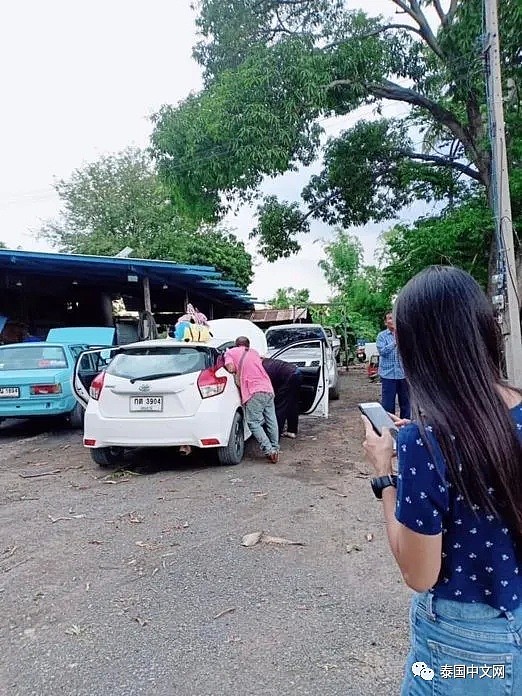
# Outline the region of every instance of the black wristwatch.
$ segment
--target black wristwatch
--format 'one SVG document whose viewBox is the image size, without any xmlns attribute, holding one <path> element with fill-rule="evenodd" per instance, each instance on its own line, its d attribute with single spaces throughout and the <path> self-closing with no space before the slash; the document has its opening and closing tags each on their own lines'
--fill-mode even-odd
<svg viewBox="0 0 522 696">
<path fill-rule="evenodd" d="M 375 478 L 371 480 L 371 485 L 373 492 L 377 499 L 381 500 L 384 489 L 390 486 L 397 487 L 397 476 L 392 474 L 384 476 Z"/>
</svg>

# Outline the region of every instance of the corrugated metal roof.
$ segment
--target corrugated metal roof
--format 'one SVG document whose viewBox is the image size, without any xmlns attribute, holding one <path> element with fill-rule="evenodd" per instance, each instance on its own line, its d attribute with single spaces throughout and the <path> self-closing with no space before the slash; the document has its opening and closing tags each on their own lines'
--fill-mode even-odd
<svg viewBox="0 0 522 696">
<path fill-rule="evenodd" d="M 306 320 L 308 316 L 308 308 L 296 308 L 294 309 L 285 309 L 281 310 L 273 309 L 269 309 L 257 310 L 251 313 L 250 318 L 252 322 L 293 322 Z"/>
<path fill-rule="evenodd" d="M 223 279 L 222 273 L 210 266 L 188 265 L 177 264 L 170 261 L 55 253 L 25 251 L 0 249 L 0 269 L 9 272 L 30 273 L 42 275 L 47 274 L 58 277 L 74 275 L 79 279 L 83 277 L 93 281 L 98 280 L 102 283 L 111 279 L 127 282 L 128 276 L 135 276 L 140 280 L 148 276 L 151 286 L 171 285 L 186 288 L 208 297 L 213 301 L 222 303 L 240 309 L 252 308 L 254 299 L 234 282 Z"/>
</svg>

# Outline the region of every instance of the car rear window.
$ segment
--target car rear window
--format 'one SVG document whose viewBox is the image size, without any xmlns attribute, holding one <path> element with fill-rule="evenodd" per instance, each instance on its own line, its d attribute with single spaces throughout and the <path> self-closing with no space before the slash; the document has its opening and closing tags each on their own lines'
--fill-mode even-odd
<svg viewBox="0 0 522 696">
<path fill-rule="evenodd" d="M 302 327 L 304 328 L 278 329 L 268 330 L 266 333 L 266 338 L 269 349 L 281 349 L 293 343 L 309 340 L 325 340 L 325 335 L 322 327 Z"/>
<path fill-rule="evenodd" d="M 31 370 L 55 368 L 64 368 L 68 367 L 66 356 L 62 348 L 58 346 L 35 346 L 25 345 L 20 347 L 14 346 L 0 347 L 0 371 L 13 370 Z"/>
<path fill-rule="evenodd" d="M 208 349 L 201 347 L 167 346 L 159 348 L 148 347 L 144 346 L 123 351 L 115 356 L 107 368 L 106 372 L 115 376 L 131 379 L 148 375 L 173 374 L 187 374 L 203 370 L 212 365 L 212 356 Z"/>
</svg>

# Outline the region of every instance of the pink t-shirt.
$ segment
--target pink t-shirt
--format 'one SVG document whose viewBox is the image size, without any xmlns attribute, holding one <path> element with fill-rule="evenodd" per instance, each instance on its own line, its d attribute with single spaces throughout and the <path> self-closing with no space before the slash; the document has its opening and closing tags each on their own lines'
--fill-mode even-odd
<svg viewBox="0 0 522 696">
<path fill-rule="evenodd" d="M 274 392 L 271 381 L 262 364 L 262 359 L 256 350 L 249 348 L 242 364 L 240 378 L 242 403 L 246 403 L 255 393 L 265 393 L 274 394 Z M 243 347 L 235 347 L 226 351 L 225 358 L 225 364 L 233 363 L 237 372 L 242 355 L 246 349 Z"/>
</svg>

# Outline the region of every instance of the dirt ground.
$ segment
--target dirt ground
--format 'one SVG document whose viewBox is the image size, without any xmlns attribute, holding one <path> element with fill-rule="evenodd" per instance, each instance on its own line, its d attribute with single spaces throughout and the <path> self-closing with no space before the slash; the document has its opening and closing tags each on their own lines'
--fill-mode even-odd
<svg viewBox="0 0 522 696">
<path fill-rule="evenodd" d="M 341 400 L 333 404 L 329 420 L 302 419 L 300 438 L 284 442 L 280 464 L 268 465 L 252 445 L 240 467 L 217 467 L 193 457 L 182 460 L 169 450 L 135 452 L 120 471 L 99 470 L 81 444 L 81 435 L 55 423 L 11 422 L 0 427 L 0 639 L 4 656 L 0 664 L 0 694 L 11 696 L 137 696 L 255 696 L 262 695 L 365 696 L 398 694 L 407 645 L 408 592 L 387 548 L 380 506 L 371 493 L 361 451 L 362 427 L 355 404 L 378 398 L 379 386 L 369 384 L 361 368 L 354 368 L 343 376 Z M 258 531 L 266 534 L 254 547 L 243 547 L 242 536 Z M 266 542 L 266 535 L 289 539 L 304 545 L 284 545 Z"/>
</svg>

